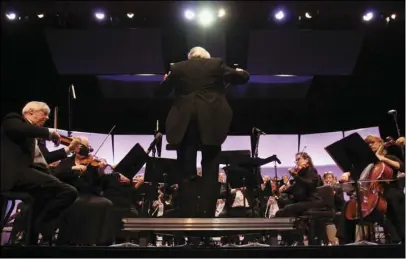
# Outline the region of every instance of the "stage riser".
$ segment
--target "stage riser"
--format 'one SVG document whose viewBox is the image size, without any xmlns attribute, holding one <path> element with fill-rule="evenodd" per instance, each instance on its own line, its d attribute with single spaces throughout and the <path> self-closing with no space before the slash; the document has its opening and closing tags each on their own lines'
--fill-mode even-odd
<svg viewBox="0 0 406 259">
<path fill-rule="evenodd" d="M 378 245 L 376 246 L 344 246 L 322 247 L 281 247 L 259 248 L 203 248 L 205 247 L 191 248 L 127 248 L 97 247 L 3 247 L 2 252 L 2 257 L 61 257 L 84 257 L 101 258 L 112 257 L 117 258 L 121 257 L 132 258 L 136 257 L 139 258 L 143 257 L 156 258 L 182 258 L 189 257 L 208 258 L 214 257 L 219 258 L 223 257 L 236 258 L 289 258 L 293 257 L 300 258 L 393 258 L 405 258 L 405 245 Z"/>
<path fill-rule="evenodd" d="M 295 218 L 125 218 L 123 220 L 124 226 L 124 230 L 129 231 L 205 231 L 213 232 L 218 231 L 227 231 L 256 232 L 277 230 L 280 231 L 292 230 L 294 226 Z"/>
</svg>

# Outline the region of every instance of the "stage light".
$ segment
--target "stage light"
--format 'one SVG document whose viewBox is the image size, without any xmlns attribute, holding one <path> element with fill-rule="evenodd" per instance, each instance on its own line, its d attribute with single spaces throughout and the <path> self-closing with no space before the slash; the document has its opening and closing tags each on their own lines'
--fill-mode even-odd
<svg viewBox="0 0 406 259">
<path fill-rule="evenodd" d="M 279 11 L 275 14 L 275 18 L 278 20 L 282 20 L 285 16 L 284 12 L 283 11 Z"/>
<path fill-rule="evenodd" d="M 389 17 L 393 20 L 396 19 L 396 14 L 393 14 Z"/>
<path fill-rule="evenodd" d="M 306 12 L 305 15 L 305 16 L 307 19 L 311 19 L 312 17 L 310 13 Z"/>
<path fill-rule="evenodd" d="M 131 19 L 132 18 L 134 17 L 134 13 L 129 12 L 128 14 L 127 12 L 127 17 Z"/>
<path fill-rule="evenodd" d="M 38 16 L 37 17 L 41 19 L 42 18 L 44 17 L 44 14 L 40 13 L 36 15 Z"/>
<path fill-rule="evenodd" d="M 363 17 L 364 22 L 365 21 L 369 21 L 373 19 L 374 15 L 372 12 L 370 12 L 366 13 Z"/>
<path fill-rule="evenodd" d="M 96 11 L 95 16 L 98 20 L 103 20 L 105 18 L 105 14 L 101 12 L 97 12 Z"/>
<path fill-rule="evenodd" d="M 190 10 L 186 10 L 184 14 L 184 15 L 186 19 L 191 20 L 195 18 L 195 14 L 194 12 Z"/>
<path fill-rule="evenodd" d="M 14 13 L 7 13 L 6 16 L 9 20 L 15 20 L 16 18 L 16 14 Z"/>
<path fill-rule="evenodd" d="M 225 10 L 224 9 L 220 9 L 218 12 L 218 17 L 220 17 L 220 18 L 225 16 L 226 14 Z"/>
<path fill-rule="evenodd" d="M 214 17 L 212 13 L 208 10 L 204 10 L 199 13 L 199 23 L 203 26 L 207 26 L 211 25 L 214 21 Z"/>
</svg>

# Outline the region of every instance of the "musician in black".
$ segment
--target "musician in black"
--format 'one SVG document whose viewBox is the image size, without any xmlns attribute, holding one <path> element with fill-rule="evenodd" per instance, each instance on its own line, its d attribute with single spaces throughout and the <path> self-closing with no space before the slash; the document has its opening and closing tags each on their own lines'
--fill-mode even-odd
<svg viewBox="0 0 406 259">
<path fill-rule="evenodd" d="M 106 175 L 104 175 L 104 170 L 106 163 L 100 163 L 98 167 L 93 166 L 86 160 L 89 156 L 89 139 L 80 136 L 81 146 L 74 151 L 74 155 L 61 161 L 54 171 L 54 174 L 58 179 L 75 187 L 79 193 L 79 197 L 67 212 L 64 224 L 61 224 L 59 237 L 62 241 L 70 244 L 89 245 L 111 245 L 113 242 L 118 219 L 114 217 L 113 204 L 111 201 L 102 196 L 103 187 L 103 183 L 106 179 Z"/>
<path fill-rule="evenodd" d="M 365 141 L 370 147 L 373 152 L 375 152 L 379 160 L 390 166 L 393 170 L 393 180 L 389 183 L 381 183 L 384 187 L 383 197 L 387 202 L 387 211 L 384 216 L 374 213 L 369 217 L 366 218 L 367 221 L 379 222 L 383 224 L 387 231 L 386 232 L 390 234 L 390 239 L 392 243 L 404 242 L 405 222 L 405 216 L 404 195 L 403 191 L 398 188 L 396 181 L 397 173 L 405 170 L 404 163 L 395 156 L 388 154 L 383 145 L 384 141 L 380 137 L 373 135 L 368 135 L 365 139 Z M 355 222 L 349 220 L 345 217 L 346 205 L 349 203 L 345 203 L 344 207 L 338 227 L 337 234 L 341 244 L 352 243 L 355 239 Z M 341 181 L 348 181 L 350 174 L 349 172 L 343 174 Z"/>
<path fill-rule="evenodd" d="M 317 195 L 316 190 L 320 183 L 318 172 L 314 166 L 311 157 L 305 152 L 296 153 L 296 159 L 297 167 L 294 169 L 289 169 L 289 172 L 292 176 L 295 182 L 287 188 L 283 193 L 285 197 L 285 202 L 286 206 L 276 212 L 275 217 L 296 217 L 300 216 L 309 209 L 323 206 L 322 199 Z M 289 236 L 282 232 L 282 240 L 288 244 L 293 244 L 294 242 L 303 243 L 303 230 L 299 228 L 293 231 L 293 235 Z"/>
</svg>

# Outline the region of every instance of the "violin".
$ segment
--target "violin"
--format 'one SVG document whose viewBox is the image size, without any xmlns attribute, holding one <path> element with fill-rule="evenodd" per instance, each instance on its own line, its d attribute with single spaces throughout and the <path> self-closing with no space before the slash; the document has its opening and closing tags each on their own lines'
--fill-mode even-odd
<svg viewBox="0 0 406 259">
<path fill-rule="evenodd" d="M 99 167 L 102 163 L 105 163 L 107 167 L 108 166 L 109 166 L 113 168 L 112 166 L 107 164 L 106 161 L 107 160 L 101 159 L 93 155 L 89 155 L 88 157 L 81 159 L 78 160 L 81 165 L 89 166 L 88 165 L 95 167 Z"/>
<path fill-rule="evenodd" d="M 296 166 L 296 168 L 294 170 L 295 173 L 297 173 L 301 171 L 302 169 L 310 167 L 308 166 L 310 165 L 306 164 L 302 166 Z"/>
<path fill-rule="evenodd" d="M 71 137 L 66 136 L 62 135 L 60 135 L 60 144 L 65 146 L 69 146 L 73 140 L 73 138 Z M 93 152 L 95 150 L 91 147 L 88 147 L 88 146 L 82 143 L 82 145 L 87 147 L 89 148 L 89 152 Z"/>
</svg>

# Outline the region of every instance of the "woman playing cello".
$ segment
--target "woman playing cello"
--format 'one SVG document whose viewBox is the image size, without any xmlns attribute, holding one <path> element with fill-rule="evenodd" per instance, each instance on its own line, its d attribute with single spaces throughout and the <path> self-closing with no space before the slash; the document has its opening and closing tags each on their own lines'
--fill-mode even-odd
<svg viewBox="0 0 406 259">
<path fill-rule="evenodd" d="M 391 181 L 372 183 L 373 184 L 379 184 L 383 191 L 381 197 L 386 201 L 387 205 L 384 224 L 391 236 L 391 241 L 396 243 L 400 242 L 404 242 L 405 216 L 404 193 L 398 189 L 395 181 L 398 171 L 404 171 L 404 163 L 395 156 L 389 155 L 385 147 L 385 143 L 380 137 L 373 135 L 368 135 L 365 139 L 365 141 L 376 155 L 380 162 L 387 166 L 389 166 L 393 172 Z M 349 218 L 343 213 L 338 227 L 337 236 L 342 244 L 351 243 L 355 241 L 355 220 L 347 219 Z M 382 221 L 382 213 L 373 213 L 365 219 L 367 220 L 378 221 Z M 350 173 L 344 173 L 342 177 L 341 181 L 348 181 L 350 177 Z M 348 201 L 344 206 L 343 212 L 345 212 L 350 201 Z M 379 216 L 376 218 L 373 216 Z"/>
</svg>

